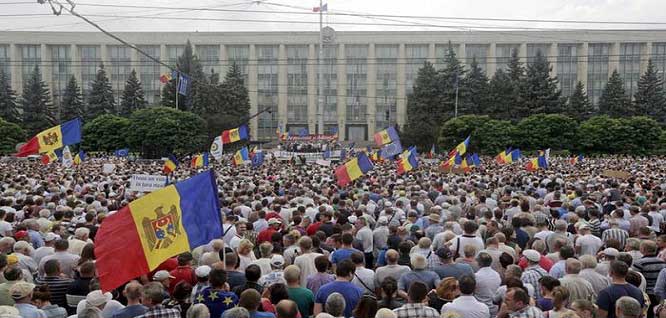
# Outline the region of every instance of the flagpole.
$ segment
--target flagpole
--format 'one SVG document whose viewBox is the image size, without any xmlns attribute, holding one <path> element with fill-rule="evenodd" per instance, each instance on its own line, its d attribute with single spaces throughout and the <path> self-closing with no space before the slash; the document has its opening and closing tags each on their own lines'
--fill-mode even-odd
<svg viewBox="0 0 666 318">
<path fill-rule="evenodd" d="M 177 77 L 176 75 L 175 86 L 175 109 L 178 110 L 178 98 L 179 100 L 178 91 L 179 76 L 179 72 L 176 72 Z"/>
<path fill-rule="evenodd" d="M 323 89 L 324 91 L 323 82 L 323 72 L 322 68 L 323 50 L 323 0 L 320 0 L 319 9 L 319 41 L 318 64 L 318 76 L 319 74 L 318 83 L 318 131 L 317 129 L 318 134 L 324 134 L 324 122 L 323 118 L 324 106 Z"/>
</svg>

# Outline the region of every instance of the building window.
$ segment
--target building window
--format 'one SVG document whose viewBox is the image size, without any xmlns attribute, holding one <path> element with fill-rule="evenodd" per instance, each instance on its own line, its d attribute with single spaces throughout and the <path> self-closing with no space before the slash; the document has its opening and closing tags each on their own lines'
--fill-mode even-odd
<svg viewBox="0 0 666 318">
<path fill-rule="evenodd" d="M 234 64 L 235 64 L 239 67 L 240 71 L 243 75 L 243 78 L 245 86 L 248 87 L 248 72 L 249 50 L 249 46 L 245 45 L 230 45 L 226 46 L 228 61 L 227 63 L 229 67 Z"/>
<path fill-rule="evenodd" d="M 621 43 L 620 46 L 619 67 L 618 71 L 623 80 L 626 94 L 632 99 L 637 89 L 638 81 L 641 75 L 640 72 L 641 53 L 640 52 L 642 43 Z"/>
<path fill-rule="evenodd" d="M 183 53 L 185 49 L 185 46 L 181 45 L 168 45 L 167 47 L 166 45 L 167 52 L 168 64 L 174 66 L 176 66 L 178 59 Z"/>
<path fill-rule="evenodd" d="M 11 76 L 10 61 L 10 57 L 9 46 L 7 45 L 0 45 L 0 69 L 6 74 L 7 78 L 11 80 Z"/>
<path fill-rule="evenodd" d="M 347 85 L 346 99 L 346 118 L 348 123 L 366 123 L 367 109 L 367 73 L 368 45 L 346 45 L 345 48 Z"/>
<path fill-rule="evenodd" d="M 666 43 L 652 43 L 652 60 L 656 68 L 662 79 L 664 79 L 666 68 Z M 666 88 L 666 81 L 663 86 Z"/>
<path fill-rule="evenodd" d="M 495 58 L 496 62 L 496 69 L 506 71 L 509 63 L 511 59 L 512 54 L 514 51 L 518 53 L 520 49 L 520 45 L 516 44 L 496 44 L 496 54 Z"/>
<path fill-rule="evenodd" d="M 547 59 L 549 58 L 550 46 L 552 45 L 548 44 L 527 44 L 527 64 L 530 65 L 536 60 L 536 56 L 540 53 L 541 56 L 546 58 Z"/>
<path fill-rule="evenodd" d="M 591 102 L 596 105 L 607 83 L 609 74 L 608 63 L 609 65 L 609 44 L 605 43 L 595 43 L 593 44 L 589 44 L 588 51 L 588 82 L 587 86 L 588 96 Z"/>
<path fill-rule="evenodd" d="M 412 94 L 414 83 L 419 71 L 427 60 L 428 54 L 428 45 L 406 45 L 405 48 L 406 61 L 405 70 L 405 75 L 406 95 Z"/>
<path fill-rule="evenodd" d="M 577 69 L 578 63 L 577 52 L 577 48 L 576 44 L 558 44 L 557 69 L 557 74 L 563 96 L 571 96 L 574 92 L 577 81 Z"/>
<path fill-rule="evenodd" d="M 84 96 L 87 96 L 91 88 L 91 83 L 95 80 L 97 71 L 102 62 L 101 57 L 100 46 L 79 46 L 81 62 L 81 81 L 82 81 L 81 85 Z"/>
<path fill-rule="evenodd" d="M 337 66 L 338 62 L 337 57 L 337 45 L 324 45 L 322 65 L 323 87 L 324 111 L 324 115 L 325 129 L 329 129 L 325 127 L 337 127 L 337 100 Z M 318 81 L 319 79 L 319 69 L 316 70 Z M 318 54 L 319 46 L 315 46 Z"/>
<path fill-rule="evenodd" d="M 380 130 L 395 124 L 397 112 L 396 102 L 397 88 L 397 73 L 398 45 L 377 45 L 375 50 L 376 54 L 377 75 L 376 90 L 376 111 L 375 116 L 376 130 Z"/>
<path fill-rule="evenodd" d="M 446 66 L 445 59 L 445 58 L 449 51 L 449 47 L 451 47 L 454 51 L 456 53 L 456 57 L 460 59 L 461 57 L 458 56 L 458 49 L 459 45 L 457 44 L 436 44 L 435 47 L 435 68 L 437 69 L 441 69 L 445 67 Z"/>
<path fill-rule="evenodd" d="M 219 63 L 220 45 L 197 45 L 196 48 L 197 54 L 202 66 L 204 73 L 208 76 L 213 72 L 220 73 L 220 67 Z"/>
<path fill-rule="evenodd" d="M 142 54 L 139 54 L 140 72 L 140 79 L 147 103 L 151 105 L 159 103 L 161 94 L 160 87 L 161 84 L 160 79 L 160 65 Z M 144 46 L 138 47 L 152 57 L 159 60 L 161 55 L 160 46 L 156 45 L 151 46 Z M 170 70 L 168 70 L 169 74 Z"/>
<path fill-rule="evenodd" d="M 262 45 L 256 46 L 257 52 L 257 84 L 258 98 L 257 103 L 259 111 L 267 108 L 271 111 L 261 113 L 258 118 L 258 138 L 264 140 L 269 140 L 277 135 L 275 133 L 278 126 L 277 118 L 278 114 L 277 102 L 278 68 L 277 64 L 278 52 L 278 46 Z"/>
<path fill-rule="evenodd" d="M 307 101 L 307 86 L 308 46 L 287 46 L 287 55 L 288 63 L 287 67 L 288 87 L 288 119 L 288 123 L 294 123 L 301 124 L 301 128 L 307 121 L 308 116 Z"/>
<path fill-rule="evenodd" d="M 466 65 L 471 65 L 472 61 L 475 59 L 481 69 L 485 72 L 487 71 L 488 49 L 488 45 L 480 44 L 469 44 L 465 46 L 466 60 Z"/>
<path fill-rule="evenodd" d="M 116 104 L 120 103 L 120 99 L 122 95 L 126 82 L 132 69 L 131 62 L 131 52 L 129 47 L 123 46 L 108 46 L 111 66 L 110 74 L 111 74 L 110 78 L 116 103 Z"/>
<path fill-rule="evenodd" d="M 24 85 L 30 77 L 34 70 L 35 66 L 41 66 L 41 49 L 40 45 L 21 45 L 22 61 L 22 77 Z M 40 73 L 44 71 L 40 69 Z"/>
<path fill-rule="evenodd" d="M 69 80 L 72 75 L 71 68 L 71 62 L 70 45 L 56 45 L 50 47 L 52 63 L 52 89 L 54 102 L 59 106 L 62 100 L 63 94 Z"/>
</svg>

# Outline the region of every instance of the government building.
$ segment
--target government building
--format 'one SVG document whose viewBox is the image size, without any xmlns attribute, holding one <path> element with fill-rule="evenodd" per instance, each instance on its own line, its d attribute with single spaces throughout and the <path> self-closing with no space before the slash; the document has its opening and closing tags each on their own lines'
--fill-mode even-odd
<svg viewBox="0 0 666 318">
<path fill-rule="evenodd" d="M 418 70 L 426 60 L 440 68 L 450 41 L 460 61 L 468 65 L 474 57 L 490 78 L 497 70 L 506 68 L 512 51 L 516 49 L 522 62 L 530 63 L 539 51 L 552 63 L 552 75 L 558 76 L 563 95 L 572 94 L 577 81 L 584 82 L 591 101 L 597 102 L 611 73 L 616 69 L 624 80 L 627 93 L 632 94 L 636 91 L 638 78 L 645 71 L 649 59 L 653 60 L 660 71 L 666 70 L 666 31 L 522 31 L 422 32 L 338 32 L 325 27 L 322 65 L 324 133 L 329 134 L 338 133 L 341 140 L 360 141 L 371 140 L 374 133 L 393 124 L 405 124 L 407 97 L 412 88 Z M 319 32 L 229 32 L 145 33 L 137 32 L 116 34 L 156 58 L 171 64 L 182 54 L 186 41 L 190 40 L 207 73 L 213 70 L 223 75 L 233 62 L 240 66 L 249 92 L 252 114 L 267 107 L 272 110 L 252 119 L 250 125 L 253 139 L 269 141 L 276 139 L 276 128 L 296 133 L 306 128 L 314 134 L 318 121 L 318 64 Z M 150 104 L 159 104 L 161 86 L 160 75 L 170 73 L 167 69 L 133 50 L 100 33 L 84 32 L 0 32 L 0 67 L 11 76 L 12 87 L 20 94 L 23 85 L 35 65 L 39 65 L 57 106 L 69 78 L 74 74 L 85 94 L 89 89 L 100 64 L 104 65 L 113 86 L 116 98 L 120 98 L 126 79 L 133 68 L 138 74 Z"/>
</svg>

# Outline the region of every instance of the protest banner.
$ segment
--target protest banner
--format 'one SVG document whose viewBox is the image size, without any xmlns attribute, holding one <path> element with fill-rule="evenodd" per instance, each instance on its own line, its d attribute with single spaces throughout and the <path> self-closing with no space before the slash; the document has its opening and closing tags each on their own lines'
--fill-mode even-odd
<svg viewBox="0 0 666 318">
<path fill-rule="evenodd" d="M 130 191 L 145 192 L 151 192 L 164 187 L 166 184 L 167 178 L 166 176 L 158 175 L 132 174 L 130 181 Z"/>
</svg>

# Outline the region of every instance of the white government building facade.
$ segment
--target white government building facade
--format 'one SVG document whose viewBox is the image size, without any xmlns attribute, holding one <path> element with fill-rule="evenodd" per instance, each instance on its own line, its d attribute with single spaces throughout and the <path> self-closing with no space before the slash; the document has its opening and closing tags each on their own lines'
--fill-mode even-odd
<svg viewBox="0 0 666 318">
<path fill-rule="evenodd" d="M 633 94 L 650 57 L 661 72 L 666 68 L 666 31 L 485 31 L 463 32 L 335 32 L 330 28 L 325 37 L 322 67 L 324 105 L 323 116 L 325 134 L 337 132 L 342 140 L 369 141 L 374 133 L 390 125 L 405 123 L 407 98 L 419 69 L 426 60 L 440 67 L 450 41 L 461 62 L 468 64 L 475 58 L 490 78 L 498 69 L 505 69 L 512 51 L 516 49 L 522 61 L 529 63 L 539 51 L 552 63 L 552 75 L 557 75 L 564 95 L 570 95 L 578 81 L 583 82 L 592 101 L 596 103 L 612 71 L 617 70 L 624 79 L 627 92 Z M 242 68 L 251 103 L 251 114 L 270 106 L 272 111 L 263 113 L 250 121 L 251 133 L 257 140 L 275 140 L 277 126 L 295 133 L 306 127 L 314 134 L 317 124 L 318 62 L 319 32 L 189 32 L 185 33 L 137 32 L 116 34 L 156 58 L 171 64 L 182 54 L 186 41 L 190 40 L 207 73 L 213 70 L 223 75 L 233 62 Z M 57 106 L 69 78 L 74 75 L 85 93 L 89 90 L 100 63 L 104 64 L 118 99 L 132 68 L 138 73 L 148 100 L 151 104 L 159 104 L 161 85 L 159 78 L 169 70 L 99 32 L 0 32 L 0 67 L 11 76 L 12 87 L 20 94 L 24 82 L 35 65 L 39 65 Z"/>
</svg>

